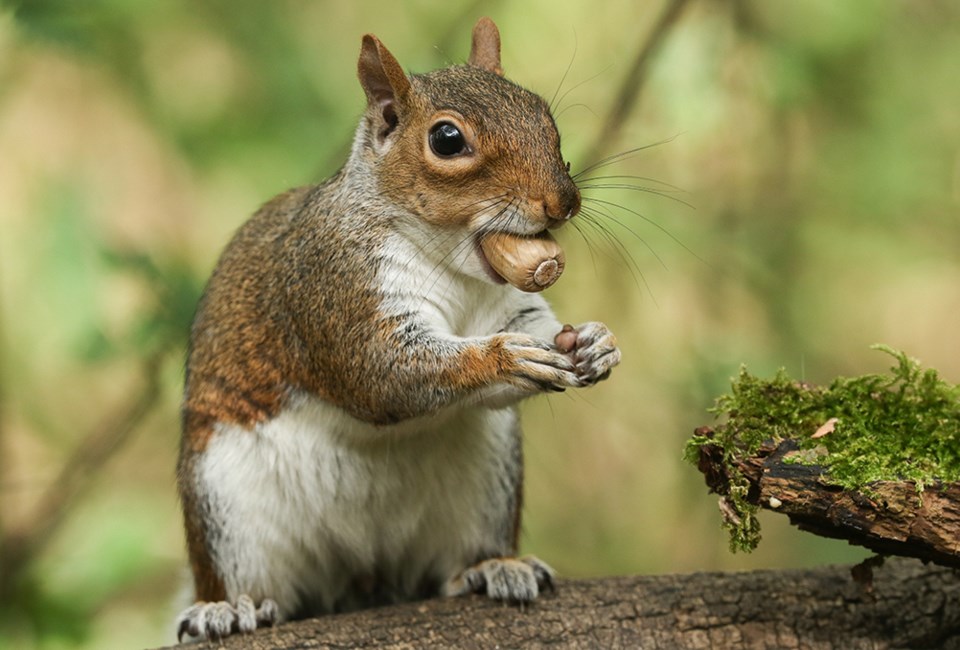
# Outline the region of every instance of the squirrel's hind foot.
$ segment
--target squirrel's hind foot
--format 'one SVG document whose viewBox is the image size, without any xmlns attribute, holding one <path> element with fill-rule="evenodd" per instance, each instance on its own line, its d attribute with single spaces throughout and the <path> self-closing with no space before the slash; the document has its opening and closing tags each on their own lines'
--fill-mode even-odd
<svg viewBox="0 0 960 650">
<path fill-rule="evenodd" d="M 486 560 L 466 569 L 446 583 L 443 588 L 443 594 L 447 596 L 457 596 L 472 593 L 484 593 L 491 598 L 507 602 L 523 604 L 533 601 L 541 593 L 555 589 L 553 580 L 555 573 L 551 567 L 534 556 L 526 556 L 522 558 L 494 558 Z"/>
<path fill-rule="evenodd" d="M 237 598 L 235 605 L 227 601 L 209 602 L 198 602 L 184 610 L 177 618 L 177 641 L 182 642 L 185 637 L 202 640 L 218 640 L 235 633 L 251 633 L 259 627 L 273 626 L 279 619 L 279 609 L 273 600 L 265 598 L 257 608 L 250 596 L 243 594 Z"/>
</svg>

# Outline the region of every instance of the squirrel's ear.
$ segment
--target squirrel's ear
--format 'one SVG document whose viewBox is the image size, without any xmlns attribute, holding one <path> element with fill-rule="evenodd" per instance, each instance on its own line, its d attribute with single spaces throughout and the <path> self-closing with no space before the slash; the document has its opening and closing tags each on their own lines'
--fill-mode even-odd
<svg viewBox="0 0 960 650">
<path fill-rule="evenodd" d="M 498 28 L 489 17 L 482 17 L 477 22 L 472 33 L 472 45 L 468 63 L 473 66 L 478 67 L 502 76 L 503 72 L 500 60 L 500 36 Z"/>
<path fill-rule="evenodd" d="M 402 105 L 411 87 L 410 82 L 397 60 L 375 36 L 368 34 L 363 36 L 360 56 L 358 62 L 358 77 L 368 99 L 368 106 L 378 106 L 384 123 L 383 135 L 387 135 L 398 123 L 397 104 Z"/>
</svg>

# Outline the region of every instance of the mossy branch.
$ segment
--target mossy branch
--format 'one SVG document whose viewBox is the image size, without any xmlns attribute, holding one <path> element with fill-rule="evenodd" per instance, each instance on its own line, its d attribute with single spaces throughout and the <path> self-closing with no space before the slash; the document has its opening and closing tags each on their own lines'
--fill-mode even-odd
<svg viewBox="0 0 960 650">
<path fill-rule="evenodd" d="M 788 514 L 793 522 L 820 535 L 843 538 L 886 553 L 897 553 L 960 566 L 960 507 L 960 390 L 905 354 L 885 346 L 873 346 L 896 359 L 890 373 L 837 379 L 825 388 L 791 380 L 782 369 L 772 380 L 761 380 L 742 370 L 730 393 L 718 399 L 715 412 L 726 414 L 727 420 L 714 428 L 702 427 L 687 444 L 684 456 L 704 473 L 709 487 L 722 495 L 721 508 L 733 550 L 752 550 L 760 540 L 756 512 L 760 506 Z"/>
</svg>

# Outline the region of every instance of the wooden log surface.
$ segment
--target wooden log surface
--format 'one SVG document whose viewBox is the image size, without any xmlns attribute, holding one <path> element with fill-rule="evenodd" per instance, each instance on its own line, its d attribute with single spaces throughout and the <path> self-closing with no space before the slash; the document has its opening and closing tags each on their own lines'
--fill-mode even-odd
<svg viewBox="0 0 960 650">
<path fill-rule="evenodd" d="M 194 647 L 204 649 L 376 648 L 393 649 L 434 648 L 603 648 L 682 648 L 825 649 L 960 648 L 960 579 L 952 569 L 899 558 L 873 570 L 872 579 L 853 580 L 850 567 L 829 567 L 801 570 L 624 577 L 584 580 L 560 580 L 557 590 L 523 610 L 477 597 L 433 600 L 301 621 Z"/>
</svg>

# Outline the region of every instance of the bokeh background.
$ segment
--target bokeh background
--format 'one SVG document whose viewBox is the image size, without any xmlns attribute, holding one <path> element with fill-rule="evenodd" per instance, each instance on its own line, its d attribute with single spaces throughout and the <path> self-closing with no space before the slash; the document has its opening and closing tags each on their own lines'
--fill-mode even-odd
<svg viewBox="0 0 960 650">
<path fill-rule="evenodd" d="M 774 516 L 763 517 L 764 540 L 754 555 L 730 555 L 715 505 L 697 472 L 680 461 L 681 446 L 743 363 L 762 376 L 783 367 L 812 382 L 886 369 L 890 359 L 867 348 L 877 341 L 901 348 L 956 382 L 960 374 L 960 5 L 950 0 L 700 0 L 579 2 L 566 0 L 443 2 L 167 0 L 23 0 L 0 4 L 0 547 L 0 646 L 14 648 L 130 648 L 168 643 L 184 559 L 173 479 L 185 338 L 195 302 L 221 248 L 244 219 L 273 194 L 329 176 L 342 161 L 364 99 L 354 74 L 361 33 L 376 32 L 408 70 L 422 71 L 465 59 L 475 18 L 490 14 L 501 26 L 506 74 L 555 102 L 555 111 L 574 172 L 601 157 L 643 147 L 590 175 L 608 177 L 584 183 L 608 215 L 561 233 L 569 267 L 549 296 L 564 321 L 604 320 L 619 335 L 625 360 L 609 382 L 592 390 L 532 400 L 526 405 L 527 505 L 523 543 L 568 576 L 805 566 L 859 560 L 863 551 L 795 531 Z"/>
</svg>

